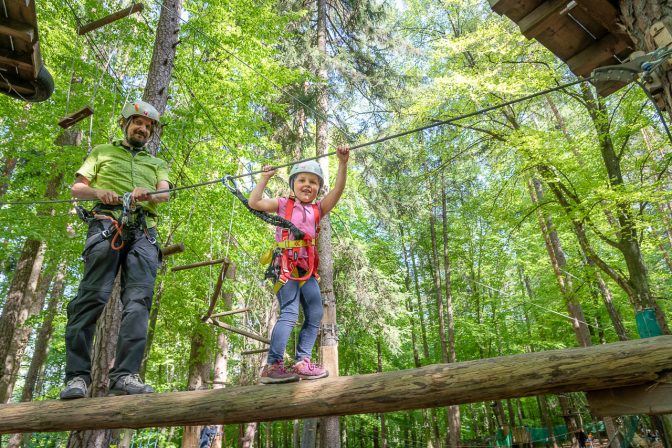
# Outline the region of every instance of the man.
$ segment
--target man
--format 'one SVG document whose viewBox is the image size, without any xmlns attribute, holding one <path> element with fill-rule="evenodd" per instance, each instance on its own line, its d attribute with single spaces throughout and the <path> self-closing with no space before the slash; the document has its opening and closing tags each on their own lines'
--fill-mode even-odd
<svg viewBox="0 0 672 448">
<path fill-rule="evenodd" d="M 95 146 L 76 174 L 76 180 L 71 190 L 74 198 L 98 200 L 91 213 L 83 212 L 90 227 L 82 256 L 85 264 L 84 273 L 76 296 L 67 307 L 68 320 L 65 332 L 66 348 L 66 386 L 61 392 L 60 399 L 73 399 L 86 397 L 91 381 L 91 347 L 97 321 L 111 294 L 117 273 L 121 270 L 121 297 L 123 311 L 114 367 L 110 372 L 110 395 L 153 393 L 152 387 L 143 383 L 138 374 L 146 343 L 149 314 L 160 257 L 156 230 L 157 204 L 169 200 L 169 193 L 149 194 L 154 191 L 168 189 L 172 186 L 168 180 L 169 171 L 166 162 L 153 156 L 143 149 L 158 125 L 160 116 L 153 106 L 145 102 L 138 101 L 124 105 L 119 123 L 124 133 L 123 141 Z"/>
</svg>

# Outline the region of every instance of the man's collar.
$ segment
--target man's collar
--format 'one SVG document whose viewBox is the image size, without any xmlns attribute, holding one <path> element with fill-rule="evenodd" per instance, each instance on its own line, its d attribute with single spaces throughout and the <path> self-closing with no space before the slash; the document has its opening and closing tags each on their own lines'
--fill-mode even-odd
<svg viewBox="0 0 672 448">
<path fill-rule="evenodd" d="M 123 140 L 114 140 L 113 145 L 122 147 L 132 152 L 136 152 L 138 153 L 142 152 L 147 150 L 143 147 L 139 148 L 132 147 L 126 144 L 125 144 Z"/>
</svg>

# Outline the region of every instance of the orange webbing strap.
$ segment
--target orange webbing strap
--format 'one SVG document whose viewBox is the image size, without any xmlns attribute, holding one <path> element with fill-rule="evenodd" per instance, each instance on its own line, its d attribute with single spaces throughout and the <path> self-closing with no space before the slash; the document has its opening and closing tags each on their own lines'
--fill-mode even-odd
<svg viewBox="0 0 672 448">
<path fill-rule="evenodd" d="M 116 251 L 120 251 L 124 246 L 125 242 L 121 238 L 121 244 L 117 245 L 116 244 L 117 239 L 121 237 L 123 228 L 123 224 L 119 225 L 117 220 L 107 215 L 95 214 L 94 218 L 98 220 L 107 220 L 111 221 L 115 229 L 115 233 L 112 239 L 111 244 L 111 248 Z"/>
</svg>

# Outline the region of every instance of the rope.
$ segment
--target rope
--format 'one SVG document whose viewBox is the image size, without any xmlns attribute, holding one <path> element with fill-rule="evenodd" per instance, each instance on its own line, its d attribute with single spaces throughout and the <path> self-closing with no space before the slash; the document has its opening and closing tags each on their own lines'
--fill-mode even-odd
<svg viewBox="0 0 672 448">
<path fill-rule="evenodd" d="M 444 120 L 435 121 L 430 124 L 386 136 L 350 147 L 351 150 L 359 149 L 433 128 L 446 125 L 468 118 L 489 112 L 557 91 L 585 82 L 589 81 L 594 77 L 590 77 L 578 79 L 578 80 L 540 91 L 515 99 Z M 175 192 L 209 185 L 221 182 L 225 184 L 236 179 L 262 173 L 264 170 L 257 170 L 233 176 L 229 176 L 204 182 L 150 192 L 150 195 Z M 336 155 L 335 151 L 316 156 L 271 167 L 274 169 L 278 169 L 291 166 L 312 160 L 316 160 L 321 158 Z M 7 202 L 0 202 L 0 206 L 7 205 L 22 205 L 52 203 L 76 202 L 81 200 L 73 200 L 39 201 Z"/>
<path fill-rule="evenodd" d="M 221 181 L 234 196 L 238 198 L 251 213 L 262 220 L 277 227 L 287 228 L 297 240 L 304 239 L 304 232 L 297 228 L 293 223 L 278 215 L 273 215 L 260 211 L 254 209 L 250 207 L 247 199 L 239 190 L 232 176 L 228 176 L 221 180 Z"/>
</svg>

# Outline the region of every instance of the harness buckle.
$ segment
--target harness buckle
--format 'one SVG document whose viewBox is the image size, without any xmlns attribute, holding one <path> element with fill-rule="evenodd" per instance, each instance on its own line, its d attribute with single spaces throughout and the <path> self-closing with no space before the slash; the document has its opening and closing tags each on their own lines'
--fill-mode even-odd
<svg viewBox="0 0 672 448">
<path fill-rule="evenodd" d="M 102 235 L 103 239 L 107 239 L 111 236 L 111 232 L 108 230 L 110 229 L 106 229 L 101 232 L 101 237 Z"/>
<path fill-rule="evenodd" d="M 80 205 L 76 205 L 75 208 L 77 214 L 79 218 L 87 224 L 91 222 L 94 218 L 91 212 L 90 212 Z"/>
</svg>

